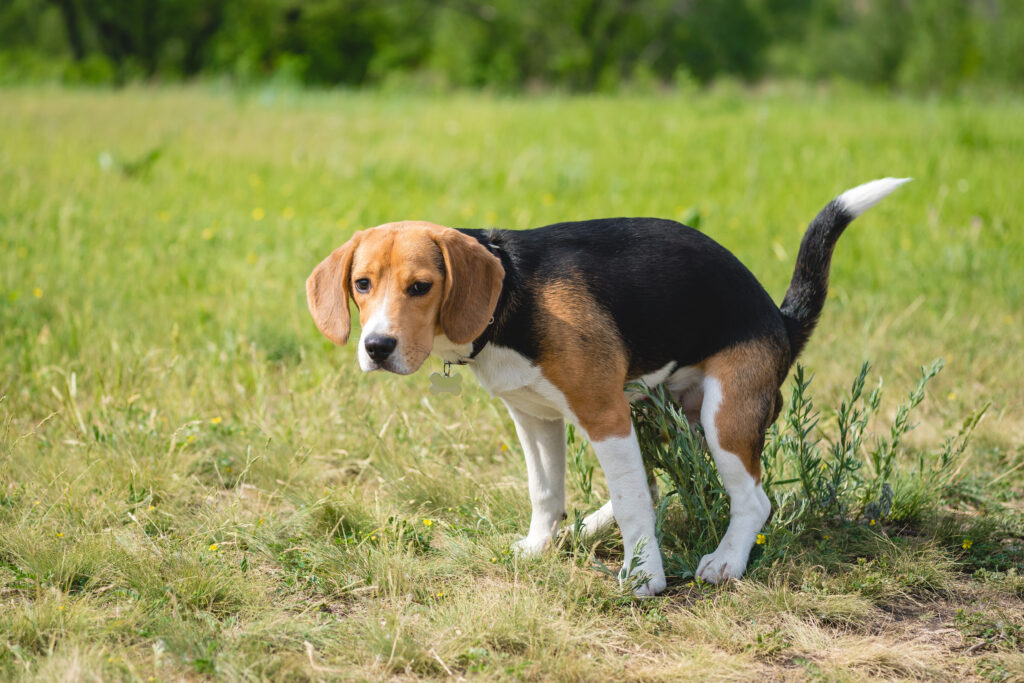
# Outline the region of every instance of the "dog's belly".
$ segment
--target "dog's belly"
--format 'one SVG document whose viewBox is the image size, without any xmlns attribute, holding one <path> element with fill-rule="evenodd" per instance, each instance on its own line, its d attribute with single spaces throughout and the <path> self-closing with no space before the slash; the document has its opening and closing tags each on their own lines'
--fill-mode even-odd
<svg viewBox="0 0 1024 683">
<path fill-rule="evenodd" d="M 493 396 L 526 413 L 542 419 L 550 420 L 564 418 L 573 423 L 577 422 L 564 394 L 542 374 L 541 370 L 526 357 L 510 348 L 489 344 L 480 354 L 471 367 L 481 386 Z M 677 367 L 674 361 L 655 372 L 637 379 L 650 386 L 664 384 L 688 413 L 699 411 L 702 395 L 700 388 L 703 373 L 699 368 L 692 366 Z M 637 400 L 642 394 L 625 390 L 629 400 Z"/>
<path fill-rule="evenodd" d="M 562 409 L 541 393 L 530 389 L 525 388 L 501 394 L 495 394 L 508 405 L 535 417 L 546 420 L 556 420 L 562 418 L 567 418 L 575 422 L 571 413 L 567 407 Z"/>
</svg>

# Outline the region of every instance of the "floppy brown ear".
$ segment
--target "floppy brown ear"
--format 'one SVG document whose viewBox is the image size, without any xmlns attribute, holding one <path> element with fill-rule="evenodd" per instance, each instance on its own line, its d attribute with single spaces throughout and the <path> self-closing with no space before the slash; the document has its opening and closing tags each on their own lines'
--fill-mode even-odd
<svg viewBox="0 0 1024 683">
<path fill-rule="evenodd" d="M 347 342 L 350 331 L 350 315 L 348 301 L 351 296 L 350 284 L 353 253 L 363 233 L 357 231 L 350 240 L 335 250 L 314 269 L 306 282 L 307 304 L 318 329 L 335 344 L 341 345 Z"/>
<path fill-rule="evenodd" d="M 485 331 L 496 306 L 501 291 L 504 272 L 501 261 L 476 240 L 454 229 L 444 229 L 435 238 L 441 249 L 446 269 L 446 276 L 443 299 L 440 312 L 440 324 L 445 335 L 455 343 L 470 343 Z"/>
</svg>

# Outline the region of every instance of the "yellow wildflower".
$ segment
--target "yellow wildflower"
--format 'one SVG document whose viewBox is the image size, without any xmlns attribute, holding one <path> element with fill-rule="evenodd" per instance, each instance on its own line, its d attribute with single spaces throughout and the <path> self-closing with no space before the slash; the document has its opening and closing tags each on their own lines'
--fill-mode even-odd
<svg viewBox="0 0 1024 683">
<path fill-rule="evenodd" d="M 251 215 L 254 221 L 261 221 L 265 215 L 265 210 L 261 207 L 257 207 L 252 210 Z"/>
<path fill-rule="evenodd" d="M 764 534 L 757 534 L 756 540 L 756 544 L 759 545 L 764 545 L 766 542 L 766 535 Z"/>
<path fill-rule="evenodd" d="M 214 230 L 211 228 L 205 228 L 201 233 L 201 239 L 207 241 L 211 240 L 214 236 Z"/>
<path fill-rule="evenodd" d="M 433 521 L 429 519 L 423 519 L 423 525 L 427 527 L 431 527 L 433 523 Z"/>
<path fill-rule="evenodd" d="M 872 518 L 869 522 L 869 526 L 875 526 L 876 524 L 876 520 Z"/>
<path fill-rule="evenodd" d="M 491 562 L 493 563 L 497 563 L 498 559 L 497 557 L 492 557 Z"/>
<path fill-rule="evenodd" d="M 222 423 L 222 419 L 219 415 L 215 417 L 211 418 L 210 423 L 211 421 L 211 424 L 217 425 Z"/>
<path fill-rule="evenodd" d="M 155 505 L 152 505 L 152 504 L 148 506 L 147 511 L 151 512 L 155 510 Z"/>
<path fill-rule="evenodd" d="M 62 532 L 57 532 L 56 536 L 59 538 L 63 538 L 64 537 L 64 533 Z"/>
<path fill-rule="evenodd" d="M 295 214 L 294 208 L 290 206 L 287 206 L 282 209 L 281 216 L 286 220 L 293 218 Z"/>
<path fill-rule="evenodd" d="M 211 551 L 217 551 L 219 547 L 217 543 L 213 543 L 207 548 Z"/>
<path fill-rule="evenodd" d="M 65 605 L 59 605 L 58 610 L 60 611 L 64 611 L 65 609 Z"/>
<path fill-rule="evenodd" d="M 43 295 L 43 290 L 39 287 L 35 287 L 33 290 L 33 296 L 36 298 L 41 298 Z"/>
<path fill-rule="evenodd" d="M 970 539 L 964 539 L 962 544 L 962 548 L 966 550 L 971 548 L 974 542 Z"/>
<path fill-rule="evenodd" d="M 42 503 L 41 502 L 40 500 L 36 500 L 33 502 L 33 506 L 38 506 Z"/>
<path fill-rule="evenodd" d="M 258 527 L 262 525 L 266 519 L 261 517 L 258 521 L 256 526 Z"/>
</svg>

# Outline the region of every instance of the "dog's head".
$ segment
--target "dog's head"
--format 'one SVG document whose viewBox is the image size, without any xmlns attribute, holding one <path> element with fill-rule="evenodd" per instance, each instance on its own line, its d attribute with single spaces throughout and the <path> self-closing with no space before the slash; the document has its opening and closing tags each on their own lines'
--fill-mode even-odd
<svg viewBox="0 0 1024 683">
<path fill-rule="evenodd" d="M 401 374 L 414 373 L 430 354 L 437 336 L 443 336 L 455 344 L 468 344 L 484 332 L 496 306 L 505 272 L 499 260 L 476 240 L 453 229 L 426 222 L 410 221 L 390 223 L 356 233 L 315 268 L 306 283 L 308 306 L 319 330 L 335 344 L 345 344 L 350 334 L 349 298 L 357 305 L 362 330 L 357 354 L 362 371 L 382 369 Z"/>
</svg>

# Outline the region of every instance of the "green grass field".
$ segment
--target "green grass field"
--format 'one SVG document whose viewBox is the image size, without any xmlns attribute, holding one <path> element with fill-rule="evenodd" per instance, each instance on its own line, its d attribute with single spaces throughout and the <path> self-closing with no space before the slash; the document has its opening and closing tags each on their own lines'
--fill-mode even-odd
<svg viewBox="0 0 1024 683">
<path fill-rule="evenodd" d="M 723 87 L 705 94 L 517 98 L 157 89 L 120 92 L 0 89 L 0 678 L 33 680 L 342 679 L 448 677 L 521 679 L 1024 679 L 1024 382 L 1024 197 L 1024 100 L 982 102 L 902 99 L 853 92 L 776 88 L 753 93 Z M 746 580 L 720 589 L 673 578 L 663 598 L 634 602 L 593 565 L 591 549 L 567 548 L 532 561 L 514 558 L 508 547 L 529 525 L 525 467 L 510 419 L 467 375 L 462 398 L 429 396 L 427 375 L 440 361 L 409 377 L 359 373 L 352 345 L 337 349 L 318 334 L 306 310 L 303 281 L 316 263 L 357 229 L 396 219 L 422 218 L 453 226 L 527 228 L 563 220 L 625 215 L 662 216 L 694 224 L 734 251 L 781 301 L 806 222 L 837 192 L 887 174 L 917 178 L 852 225 L 836 249 L 829 303 L 803 358 L 818 407 L 836 406 L 865 360 L 873 362 L 869 386 L 886 381 L 876 432 L 884 435 L 922 366 L 941 356 L 947 367 L 930 386 L 896 464 L 908 478 L 974 410 L 991 403 L 949 485 L 913 520 L 852 521 L 795 536 L 781 553 L 755 555 Z M 598 473 L 593 501 L 570 473 L 569 507 L 584 512 L 606 494 Z M 612 533 L 592 552 L 616 568 L 622 551 Z"/>
</svg>

